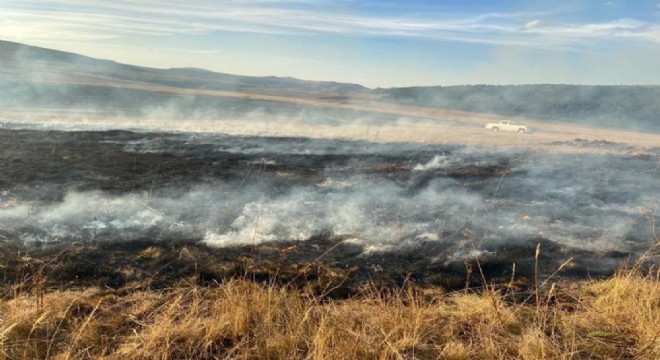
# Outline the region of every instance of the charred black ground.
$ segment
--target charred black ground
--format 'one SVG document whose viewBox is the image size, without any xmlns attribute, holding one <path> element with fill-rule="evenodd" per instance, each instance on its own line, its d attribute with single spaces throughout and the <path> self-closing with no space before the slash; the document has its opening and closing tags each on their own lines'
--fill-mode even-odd
<svg viewBox="0 0 660 360">
<path fill-rule="evenodd" d="M 54 286 L 84 286 L 92 284 L 117 288 L 137 284 L 159 288 L 191 276 L 204 285 L 234 276 L 247 276 L 258 280 L 297 284 L 312 283 L 320 293 L 331 288 L 336 296 L 346 296 L 367 282 L 389 287 L 407 280 L 455 289 L 465 286 L 467 269 L 472 268 L 471 286 L 481 283 L 476 259 L 489 280 L 508 281 L 514 262 L 520 282 L 533 275 L 535 247 L 541 244 L 540 268 L 546 276 L 570 258 L 574 258 L 560 274 L 567 277 L 606 276 L 624 262 L 633 260 L 653 242 L 653 223 L 660 223 L 653 209 L 660 171 L 657 150 L 640 155 L 620 144 L 575 139 L 575 147 L 607 147 L 618 151 L 601 154 L 573 153 L 546 154 L 519 150 L 283 138 L 246 137 L 181 133 L 148 133 L 124 131 L 57 131 L 22 129 L 0 129 L 0 240 L 3 244 L 0 272 L 5 284 L 22 282 L 36 271 L 43 271 Z"/>
</svg>

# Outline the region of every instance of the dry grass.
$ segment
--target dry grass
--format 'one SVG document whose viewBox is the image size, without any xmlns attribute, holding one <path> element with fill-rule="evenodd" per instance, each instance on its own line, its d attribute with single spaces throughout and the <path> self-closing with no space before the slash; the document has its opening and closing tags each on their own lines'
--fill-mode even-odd
<svg viewBox="0 0 660 360">
<path fill-rule="evenodd" d="M 0 359 L 274 359 L 613 359 L 659 359 L 660 352 L 660 271 L 643 274 L 636 270 L 621 272 L 609 279 L 574 283 L 553 287 L 539 295 L 539 302 L 514 303 L 492 289 L 479 293 L 444 293 L 438 289 L 422 290 L 409 286 L 396 290 L 365 289 L 361 296 L 342 301 L 322 299 L 302 291 L 242 280 L 229 280 L 215 287 L 201 287 L 184 282 L 166 291 L 107 291 L 95 289 L 53 292 L 45 294 L 43 308 L 37 305 L 35 296 L 22 295 L 0 303 Z"/>
</svg>

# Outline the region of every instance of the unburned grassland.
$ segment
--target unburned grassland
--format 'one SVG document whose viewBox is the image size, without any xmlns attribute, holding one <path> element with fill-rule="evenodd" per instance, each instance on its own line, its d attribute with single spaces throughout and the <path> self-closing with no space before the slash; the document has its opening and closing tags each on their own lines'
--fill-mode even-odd
<svg viewBox="0 0 660 360">
<path fill-rule="evenodd" d="M 459 291 L 448 293 L 438 288 L 420 289 L 409 283 L 398 289 L 377 289 L 368 286 L 351 299 L 332 300 L 305 290 L 241 279 L 231 279 L 203 287 L 185 279 L 170 288 L 155 290 L 125 287 L 117 290 L 93 288 L 73 290 L 52 290 L 44 294 L 42 304 L 34 291 L 0 301 L 0 359 L 381 359 L 659 359 L 660 352 L 660 274 L 657 270 L 644 273 L 634 269 L 619 272 L 611 278 L 547 286 L 537 293 L 531 292 L 524 303 L 506 287 Z"/>
</svg>

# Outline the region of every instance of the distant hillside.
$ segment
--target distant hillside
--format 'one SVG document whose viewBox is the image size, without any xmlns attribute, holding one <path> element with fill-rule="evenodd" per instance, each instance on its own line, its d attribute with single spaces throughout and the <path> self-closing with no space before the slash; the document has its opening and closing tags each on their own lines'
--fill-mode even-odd
<svg viewBox="0 0 660 360">
<path fill-rule="evenodd" d="M 127 81 L 172 86 L 187 89 L 196 89 L 242 91 L 254 91 L 274 89 L 327 92 L 361 92 L 369 90 L 361 85 L 334 82 L 308 81 L 287 77 L 263 77 L 243 76 L 212 72 L 207 70 L 191 68 L 159 69 L 121 64 L 113 61 L 96 59 L 76 54 L 15 43 L 0 40 L 0 79 L 40 82 L 52 80 L 74 82 L 97 82 L 102 85 L 112 81 Z"/>
<path fill-rule="evenodd" d="M 397 104 L 475 112 L 471 117 L 477 119 L 488 113 L 506 116 L 515 116 L 660 133 L 660 86 L 603 86 L 547 85 L 416 87 L 371 90 L 357 84 L 301 80 L 292 78 L 240 76 L 193 68 L 159 69 L 121 64 L 113 61 L 96 59 L 80 55 L 4 41 L 0 41 L 0 106 L 31 108 L 79 109 L 99 111 L 105 114 L 184 119 L 231 119 L 274 116 L 310 122 L 336 123 L 356 121 L 385 122 L 406 118 L 425 117 L 443 121 L 453 117 L 411 109 L 393 108 L 389 104 Z"/>
<path fill-rule="evenodd" d="M 507 116 L 519 116 L 549 120 L 557 120 L 574 123 L 603 126 L 616 128 L 656 132 L 660 133 L 660 86 L 595 86 L 573 85 L 512 85 L 508 86 L 475 85 L 471 86 L 425 87 L 416 87 L 380 89 L 374 91 L 382 95 L 381 100 L 400 104 L 426 106 L 496 114 Z"/>
<path fill-rule="evenodd" d="M 360 118 L 360 114 L 353 111 L 320 108 L 301 104 L 296 99 L 339 101 L 349 95 L 368 94 L 370 90 L 360 85 L 334 82 L 308 81 L 291 78 L 239 76 L 192 68 L 159 69 L 121 64 L 113 61 L 101 60 L 75 54 L 4 41 L 0 41 L 0 106 L 16 106 L 28 108 L 47 108 L 92 110 L 111 115 L 152 117 L 182 119 L 198 119 L 241 118 L 251 114 L 288 117 L 303 116 L 306 121 L 335 121 L 339 118 Z"/>
</svg>

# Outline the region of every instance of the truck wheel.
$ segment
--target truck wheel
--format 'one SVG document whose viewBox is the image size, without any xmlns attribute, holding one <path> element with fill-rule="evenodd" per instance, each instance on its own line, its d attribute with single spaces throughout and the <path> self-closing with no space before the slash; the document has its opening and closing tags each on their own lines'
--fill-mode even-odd
<svg viewBox="0 0 660 360">
<path fill-rule="evenodd" d="M 494 132 L 499 132 L 500 129 L 497 127 L 493 127 L 492 130 Z"/>
<path fill-rule="evenodd" d="M 519 128 L 518 133 L 525 133 L 526 132 L 525 129 L 520 129 Z"/>
</svg>

